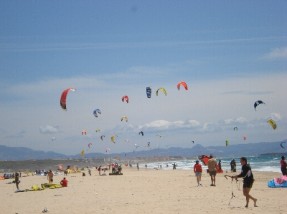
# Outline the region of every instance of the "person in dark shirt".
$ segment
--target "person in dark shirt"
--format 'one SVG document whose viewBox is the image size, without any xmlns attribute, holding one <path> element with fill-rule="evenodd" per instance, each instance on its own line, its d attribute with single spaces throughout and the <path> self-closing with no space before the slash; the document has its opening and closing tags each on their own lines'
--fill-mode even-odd
<svg viewBox="0 0 287 214">
<path fill-rule="evenodd" d="M 246 206 L 244 207 L 248 207 L 249 201 L 250 199 L 253 200 L 254 204 L 254 207 L 257 207 L 257 203 L 256 205 L 257 199 L 253 197 L 249 194 L 249 193 L 251 189 L 254 182 L 254 179 L 253 174 L 251 170 L 251 168 L 249 164 L 247 164 L 247 158 L 243 157 L 241 157 L 240 160 L 241 166 L 242 164 L 242 169 L 240 174 L 235 176 L 231 176 L 233 180 L 234 178 L 236 179 L 242 177 L 243 179 L 243 194 L 246 198 Z"/>
<path fill-rule="evenodd" d="M 287 164 L 285 160 L 285 156 L 283 156 L 282 155 L 281 160 L 280 162 L 282 175 L 287 175 L 287 168 L 286 170 Z"/>
<path fill-rule="evenodd" d="M 235 159 L 232 159 L 232 161 L 230 163 L 231 168 L 231 172 L 236 172 L 236 163 Z"/>
<path fill-rule="evenodd" d="M 15 180 L 14 181 L 16 185 L 17 190 L 19 190 L 19 182 L 20 184 L 19 174 L 17 171 L 15 174 Z"/>
</svg>

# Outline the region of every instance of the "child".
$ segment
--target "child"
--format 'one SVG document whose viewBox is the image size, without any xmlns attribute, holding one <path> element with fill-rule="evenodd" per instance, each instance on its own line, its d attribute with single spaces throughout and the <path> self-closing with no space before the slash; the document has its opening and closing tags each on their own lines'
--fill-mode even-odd
<svg viewBox="0 0 287 214">
<path fill-rule="evenodd" d="M 202 167 L 198 160 L 196 160 L 196 164 L 194 166 L 194 172 L 196 176 L 197 180 L 197 182 L 198 186 L 202 186 L 201 182 L 200 184 L 201 181 Z"/>
</svg>

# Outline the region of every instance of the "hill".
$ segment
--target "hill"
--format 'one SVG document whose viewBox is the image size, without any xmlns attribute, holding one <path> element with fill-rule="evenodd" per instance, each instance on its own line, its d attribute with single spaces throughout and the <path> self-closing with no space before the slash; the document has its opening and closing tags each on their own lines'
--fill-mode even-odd
<svg viewBox="0 0 287 214">
<path fill-rule="evenodd" d="M 67 158 L 67 156 L 63 154 L 53 152 L 49 151 L 50 152 L 38 151 L 34 150 L 24 147 L 9 147 L 1 145 L 0 146 L 0 160 L 30 160 L 34 159 L 35 160 L 54 159 L 62 159 Z"/>
<path fill-rule="evenodd" d="M 199 144 L 195 144 L 192 148 L 183 148 L 173 147 L 166 149 L 154 149 L 130 152 L 126 153 L 115 153 L 108 155 L 109 157 L 130 158 L 139 158 L 162 157 L 196 157 L 203 154 L 212 154 L 217 157 L 229 157 L 252 156 L 258 156 L 262 154 L 268 153 L 268 154 L 272 153 L 281 154 L 286 153 L 286 150 L 280 147 L 280 142 L 271 142 L 251 143 L 243 144 L 231 145 L 227 147 L 223 146 L 211 146 L 205 147 Z M 75 155 L 69 156 L 63 154 L 52 152 L 36 151 L 28 148 L 22 147 L 9 147 L 0 145 L 0 160 L 33 160 L 56 159 L 76 159 L 81 158 L 79 154 Z M 108 154 L 100 153 L 88 153 L 84 158 L 106 158 Z"/>
</svg>

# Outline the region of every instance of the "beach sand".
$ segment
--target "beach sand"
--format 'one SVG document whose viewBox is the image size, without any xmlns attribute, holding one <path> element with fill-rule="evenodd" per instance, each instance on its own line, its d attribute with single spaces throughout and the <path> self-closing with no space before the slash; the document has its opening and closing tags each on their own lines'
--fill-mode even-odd
<svg viewBox="0 0 287 214">
<path fill-rule="evenodd" d="M 216 187 L 210 187 L 210 176 L 204 171 L 202 178 L 203 187 L 197 187 L 196 179 L 192 170 L 149 170 L 123 167 L 123 175 L 119 176 L 99 176 L 95 169 L 92 170 L 92 176 L 89 176 L 87 172 L 84 178 L 81 173 L 69 174 L 67 177 L 69 183 L 67 188 L 47 189 L 40 191 L 32 191 L 15 193 L 16 188 L 14 184 L 7 184 L 13 180 L 0 181 L 0 186 L 1 192 L 0 196 L 1 206 L 0 213 L 7 214 L 31 214 L 42 213 L 45 207 L 50 214 L 66 214 L 117 213 L 129 213 L 133 214 L 148 213 L 219 213 L 269 213 L 287 213 L 286 197 L 287 189 L 280 188 L 276 189 L 267 187 L 267 182 L 273 178 L 282 176 L 278 173 L 266 172 L 253 172 L 255 177 L 255 182 L 250 194 L 258 199 L 258 207 L 253 207 L 253 203 L 251 200 L 248 208 L 245 208 L 245 198 L 242 193 L 242 181 L 236 183 L 224 178 L 225 173 L 216 175 Z M 32 185 L 36 184 L 40 185 L 47 182 L 46 176 L 29 176 L 27 177 L 21 177 L 20 189 L 30 189 Z M 64 176 L 58 175 L 54 177 L 54 183 L 59 183 Z M 233 190 L 235 197 L 231 199 Z"/>
</svg>

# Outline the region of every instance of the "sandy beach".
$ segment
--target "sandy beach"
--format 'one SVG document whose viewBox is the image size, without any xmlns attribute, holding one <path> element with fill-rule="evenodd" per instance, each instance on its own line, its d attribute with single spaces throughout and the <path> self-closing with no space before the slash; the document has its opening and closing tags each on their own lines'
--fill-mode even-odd
<svg viewBox="0 0 287 214">
<path fill-rule="evenodd" d="M 69 183 L 67 188 L 47 189 L 40 191 L 32 191 L 15 193 L 16 188 L 14 184 L 7 184 L 13 180 L 4 180 L 0 181 L 0 187 L 1 213 L 10 214 L 22 214 L 41 213 L 46 208 L 50 214 L 77 213 L 87 214 L 94 213 L 201 213 L 212 213 L 216 212 L 225 213 L 287 213 L 286 198 L 286 189 L 281 188 L 277 189 L 267 188 L 267 182 L 275 177 L 280 177 L 280 173 L 254 172 L 255 182 L 251 194 L 258 199 L 258 207 L 254 207 L 251 200 L 249 207 L 245 208 L 245 199 L 242 193 L 242 181 L 238 182 L 232 182 L 224 177 L 225 173 L 217 175 L 216 187 L 210 187 L 210 176 L 204 171 L 202 178 L 203 187 L 197 187 L 196 179 L 192 170 L 149 170 L 123 167 L 123 175 L 119 176 L 100 176 L 94 168 L 90 177 L 87 172 L 84 178 L 81 173 L 69 174 L 67 177 Z M 27 177 L 21 177 L 20 189 L 30 189 L 32 185 L 36 184 L 40 185 L 47 182 L 46 176 L 29 176 Z M 54 177 L 54 183 L 59 183 L 64 176 L 58 175 Z M 236 196 L 231 199 L 232 193 Z"/>
</svg>

